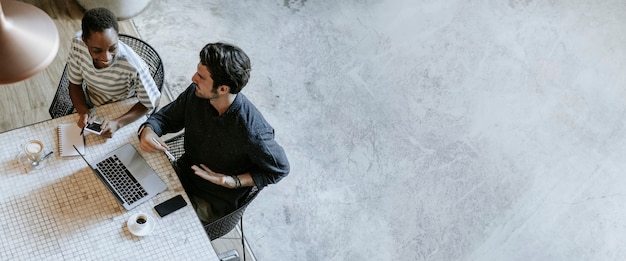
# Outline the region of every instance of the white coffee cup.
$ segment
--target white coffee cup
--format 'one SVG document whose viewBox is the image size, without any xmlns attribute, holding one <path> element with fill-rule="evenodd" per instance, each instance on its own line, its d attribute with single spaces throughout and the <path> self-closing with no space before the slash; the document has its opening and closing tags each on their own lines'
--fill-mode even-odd
<svg viewBox="0 0 626 261">
<path fill-rule="evenodd" d="M 134 219 L 134 223 L 133 223 L 135 227 L 138 231 L 141 231 L 147 227 L 148 219 L 147 215 L 141 214 Z"/>
<path fill-rule="evenodd" d="M 36 165 L 40 163 L 42 159 L 43 156 L 44 146 L 42 142 L 38 140 L 30 140 L 25 144 L 24 148 L 26 155 L 28 159 L 31 164 Z"/>
<path fill-rule="evenodd" d="M 152 216 L 148 214 L 140 212 L 131 216 L 127 222 L 128 230 L 133 234 L 137 236 L 143 236 L 147 235 L 152 232 L 155 226 L 155 222 L 156 222 Z"/>
</svg>

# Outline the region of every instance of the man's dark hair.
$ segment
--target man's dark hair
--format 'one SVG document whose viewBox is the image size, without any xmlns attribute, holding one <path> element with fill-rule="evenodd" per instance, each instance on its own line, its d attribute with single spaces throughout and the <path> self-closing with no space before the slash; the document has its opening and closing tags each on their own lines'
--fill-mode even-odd
<svg viewBox="0 0 626 261">
<path fill-rule="evenodd" d="M 89 39 L 92 32 L 102 32 L 106 29 L 112 28 L 119 33 L 119 29 L 117 19 L 115 15 L 109 10 L 105 8 L 95 8 L 86 11 L 82 19 L 82 31 L 84 39 Z"/>
<path fill-rule="evenodd" d="M 239 93 L 249 80 L 251 67 L 250 60 L 248 56 L 238 47 L 227 43 L 218 42 L 216 43 L 210 43 L 204 46 L 199 55 L 201 64 L 207 66 L 211 74 L 214 84 L 213 88 L 223 85 L 226 85 L 230 87 L 230 93 L 235 94 Z"/>
</svg>

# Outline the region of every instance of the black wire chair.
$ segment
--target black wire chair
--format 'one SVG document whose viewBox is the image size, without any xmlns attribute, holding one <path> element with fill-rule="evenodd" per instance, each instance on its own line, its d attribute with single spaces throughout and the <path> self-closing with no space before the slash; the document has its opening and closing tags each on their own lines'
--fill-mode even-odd
<svg viewBox="0 0 626 261">
<path fill-rule="evenodd" d="M 234 211 L 210 223 L 203 223 L 204 228 L 210 239 L 213 240 L 222 237 L 234 229 L 237 225 L 237 223 L 242 222 L 243 215 L 245 210 L 256 197 L 259 191 L 257 187 L 253 187 L 242 203 L 240 207 Z M 165 142 L 169 148 L 170 153 L 177 159 L 181 157 L 184 153 L 184 133 L 181 133 L 165 141 Z M 176 167 L 175 162 L 171 163 Z M 242 234 L 242 241 L 243 239 L 243 232 Z"/>
<path fill-rule="evenodd" d="M 119 34 L 119 39 L 130 47 L 145 61 L 149 68 L 150 72 L 159 91 L 163 90 L 162 89 L 164 78 L 164 67 L 161 58 L 155 49 L 143 40 L 129 35 Z M 64 116 L 70 114 L 75 110 L 69 94 L 69 79 L 67 73 L 68 65 L 66 64 L 54 98 L 49 108 L 49 112 L 52 118 L 52 119 Z M 85 84 L 83 81 L 83 89 L 85 88 Z"/>
<path fill-rule="evenodd" d="M 252 189 L 245 199 L 243 204 L 239 208 L 223 217 L 210 223 L 203 224 L 205 230 L 211 241 L 212 240 L 217 239 L 227 234 L 235 228 L 237 224 L 243 222 L 243 215 L 246 209 L 249 205 L 256 197 L 259 191 L 255 186 Z M 242 230 L 242 241 L 244 236 Z"/>
</svg>

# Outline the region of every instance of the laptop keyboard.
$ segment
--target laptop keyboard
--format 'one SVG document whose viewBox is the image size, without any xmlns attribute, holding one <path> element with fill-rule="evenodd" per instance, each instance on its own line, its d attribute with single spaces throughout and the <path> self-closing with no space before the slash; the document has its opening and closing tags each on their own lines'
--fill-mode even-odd
<svg viewBox="0 0 626 261">
<path fill-rule="evenodd" d="M 103 175 L 120 195 L 125 202 L 131 204 L 147 195 L 145 190 L 117 157 L 118 156 L 114 155 L 96 164 L 98 168 Z"/>
</svg>

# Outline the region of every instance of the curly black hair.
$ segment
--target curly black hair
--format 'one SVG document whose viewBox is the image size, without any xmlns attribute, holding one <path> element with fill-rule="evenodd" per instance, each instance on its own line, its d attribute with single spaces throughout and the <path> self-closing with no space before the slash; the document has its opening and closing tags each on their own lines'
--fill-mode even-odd
<svg viewBox="0 0 626 261">
<path fill-rule="evenodd" d="M 218 42 L 205 45 L 199 54 L 201 64 L 207 66 L 211 74 L 214 84 L 213 88 L 223 85 L 226 85 L 230 87 L 230 93 L 235 94 L 239 93 L 249 80 L 251 68 L 250 59 L 239 47 L 226 43 Z"/>
<path fill-rule="evenodd" d="M 105 8 L 95 8 L 86 11 L 82 19 L 82 31 L 84 39 L 89 39 L 92 32 L 101 32 L 107 29 L 112 28 L 119 33 L 119 28 L 116 16 L 109 10 Z"/>
</svg>

